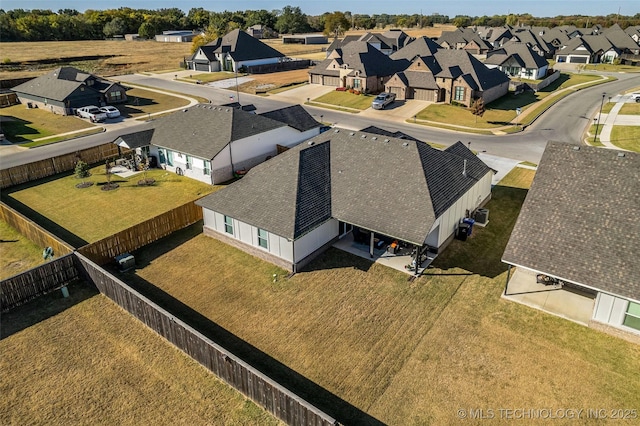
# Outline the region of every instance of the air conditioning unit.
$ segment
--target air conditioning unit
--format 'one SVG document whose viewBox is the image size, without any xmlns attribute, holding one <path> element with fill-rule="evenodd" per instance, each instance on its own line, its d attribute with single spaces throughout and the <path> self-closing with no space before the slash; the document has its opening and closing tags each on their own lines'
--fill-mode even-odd
<svg viewBox="0 0 640 426">
<path fill-rule="evenodd" d="M 116 262 L 120 271 L 121 272 L 125 272 L 135 268 L 135 257 L 128 253 L 125 253 L 115 257 Z"/>
<path fill-rule="evenodd" d="M 487 209 L 482 208 L 478 208 L 475 212 L 474 218 L 476 223 L 481 224 L 485 224 L 488 222 L 489 210 Z"/>
</svg>

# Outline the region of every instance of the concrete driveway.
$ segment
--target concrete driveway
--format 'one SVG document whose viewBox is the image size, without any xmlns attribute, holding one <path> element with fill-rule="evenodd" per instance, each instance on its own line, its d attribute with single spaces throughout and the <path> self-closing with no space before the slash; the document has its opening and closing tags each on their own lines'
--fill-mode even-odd
<svg viewBox="0 0 640 426">
<path fill-rule="evenodd" d="M 269 98 L 280 101 L 295 104 L 299 104 L 303 105 L 309 99 L 314 99 L 327 93 L 334 91 L 336 87 L 324 86 L 317 84 L 307 84 L 302 86 L 282 92 L 270 95 Z"/>
<path fill-rule="evenodd" d="M 372 108 L 369 108 L 358 114 L 361 116 L 370 118 L 374 120 L 382 118 L 386 120 L 390 120 L 403 123 L 407 120 L 413 117 L 429 105 L 432 102 L 416 100 L 406 100 L 404 101 L 394 101 L 394 103 L 388 106 L 383 110 L 376 110 Z"/>
</svg>

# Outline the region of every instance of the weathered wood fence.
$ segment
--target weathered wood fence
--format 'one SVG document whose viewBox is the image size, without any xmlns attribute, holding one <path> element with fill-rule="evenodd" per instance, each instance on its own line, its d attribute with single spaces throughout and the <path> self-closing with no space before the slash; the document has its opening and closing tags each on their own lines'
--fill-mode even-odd
<svg viewBox="0 0 640 426">
<path fill-rule="evenodd" d="M 336 420 L 272 380 L 170 313 L 143 296 L 87 258 L 76 252 L 76 257 L 83 274 L 89 277 L 101 293 L 108 297 L 135 317 L 236 389 L 251 399 L 278 418 L 290 425 L 326 426 L 338 424 Z"/>
<path fill-rule="evenodd" d="M 80 159 L 89 164 L 95 164 L 100 162 L 104 162 L 106 158 L 112 157 L 118 155 L 118 147 L 114 144 L 109 143 L 90 148 L 22 165 L 0 170 L 0 188 L 5 188 L 39 179 L 74 170 L 77 160 Z"/>
<path fill-rule="evenodd" d="M 195 205 L 195 200 L 155 217 L 140 223 L 94 243 L 79 248 L 78 252 L 100 265 L 104 265 L 112 261 L 118 255 L 135 250 L 167 236 L 196 222 L 203 218 L 202 208 Z"/>
<path fill-rule="evenodd" d="M 3 312 L 7 311 L 45 294 L 49 293 L 79 279 L 79 274 L 73 253 L 61 257 L 17 275 L 4 280 L 0 281 L 0 305 Z"/>
<path fill-rule="evenodd" d="M 50 247 L 53 249 L 53 253 L 56 257 L 72 253 L 74 249 L 70 245 L 51 234 L 39 225 L 5 204 L 0 202 L 0 220 L 5 222 L 14 228 L 22 235 L 31 241 L 43 248 Z"/>
</svg>

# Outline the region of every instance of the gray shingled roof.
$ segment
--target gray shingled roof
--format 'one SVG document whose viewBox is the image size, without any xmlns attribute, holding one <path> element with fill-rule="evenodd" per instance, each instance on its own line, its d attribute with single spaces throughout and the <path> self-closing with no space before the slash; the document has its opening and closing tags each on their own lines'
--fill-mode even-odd
<svg viewBox="0 0 640 426">
<path fill-rule="evenodd" d="M 243 31 L 236 29 L 227 34 L 201 47 L 202 51 L 209 60 L 215 59 L 214 53 L 223 53 L 228 52 L 235 61 L 244 61 L 271 58 L 280 57 L 284 57 L 285 55 Z"/>
<path fill-rule="evenodd" d="M 154 133 L 154 129 L 150 127 L 150 129 L 138 131 L 133 133 L 125 134 L 118 137 L 113 143 L 120 146 L 127 147 L 131 149 L 147 146 L 151 145 L 151 140 Z"/>
<path fill-rule="evenodd" d="M 322 223 L 330 217 L 406 241 L 417 244 L 423 243 L 437 217 L 487 173 L 492 171 L 478 159 L 474 161 L 458 154 L 467 149 L 462 143 L 451 152 L 437 150 L 424 143 L 341 129 L 335 129 L 317 136 L 254 168 L 241 180 L 198 201 L 197 204 L 290 239 L 294 239 Z M 467 159 L 467 174 L 462 175 L 464 159 Z"/>
<path fill-rule="evenodd" d="M 59 67 L 41 76 L 14 87 L 12 90 L 18 93 L 23 93 L 46 98 L 58 101 L 64 101 L 69 95 L 82 86 L 89 90 L 94 90 L 97 94 L 99 91 L 99 87 L 94 88 L 85 84 L 85 81 L 90 78 L 98 79 L 96 77 L 72 67 Z"/>
<path fill-rule="evenodd" d="M 424 36 L 422 36 L 411 42 L 401 49 L 389 56 L 394 60 L 405 59 L 411 61 L 417 56 L 423 57 L 432 55 L 433 54 L 442 47 L 434 41 Z"/>
<path fill-rule="evenodd" d="M 260 114 L 262 116 L 284 123 L 293 128 L 301 132 L 304 132 L 321 126 L 321 124 L 317 121 L 300 105 L 294 105 L 282 108 Z"/>
<path fill-rule="evenodd" d="M 529 68 L 534 68 L 538 69 L 543 67 L 548 64 L 547 60 L 536 52 L 528 45 L 524 43 L 513 42 L 509 42 L 502 47 L 489 53 L 484 63 L 489 64 L 501 65 L 510 58 L 514 58 L 522 67 Z"/>
<path fill-rule="evenodd" d="M 640 264 L 638 257 L 640 242 L 640 154 L 627 152 L 621 157 L 618 151 L 593 147 L 576 146 L 559 142 L 549 142 L 542 157 L 533 182 L 503 256 L 503 262 L 521 266 L 595 289 L 640 301 Z"/>
<path fill-rule="evenodd" d="M 336 54 L 340 55 L 342 63 L 347 64 L 349 69 L 357 70 L 363 77 L 382 76 L 391 76 L 397 71 L 398 65 L 390 58 L 365 41 L 352 41 L 340 48 L 338 48 L 331 54 Z M 309 71 L 310 74 L 333 75 L 339 75 L 339 70 L 326 69 L 333 62 L 333 58 L 327 58 Z"/>
<path fill-rule="evenodd" d="M 433 56 L 442 70 L 440 73 L 433 72 L 437 77 L 444 76 L 456 78 L 460 75 L 469 75 L 473 80 L 478 90 L 486 90 L 508 81 L 508 77 L 501 71 L 497 69 L 490 69 L 481 62 L 466 51 L 461 50 L 439 49 Z"/>
<path fill-rule="evenodd" d="M 211 159 L 221 151 L 230 142 L 286 126 L 284 123 L 237 109 L 219 107 L 207 104 L 200 104 L 189 108 L 160 118 L 156 120 L 155 129 L 151 143 L 156 146 L 171 149 L 205 159 Z"/>
</svg>

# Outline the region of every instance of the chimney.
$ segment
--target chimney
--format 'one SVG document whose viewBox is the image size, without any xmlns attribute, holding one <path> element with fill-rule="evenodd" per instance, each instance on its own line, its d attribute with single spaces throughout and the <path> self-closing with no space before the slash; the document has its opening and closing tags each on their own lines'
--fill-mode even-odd
<svg viewBox="0 0 640 426">
<path fill-rule="evenodd" d="M 463 161 L 463 170 L 462 175 L 466 177 L 467 175 L 466 169 L 467 167 L 467 161 L 465 158 Z"/>
</svg>

